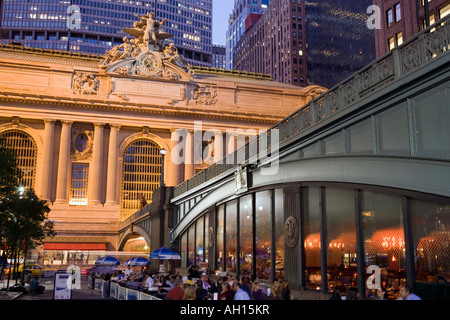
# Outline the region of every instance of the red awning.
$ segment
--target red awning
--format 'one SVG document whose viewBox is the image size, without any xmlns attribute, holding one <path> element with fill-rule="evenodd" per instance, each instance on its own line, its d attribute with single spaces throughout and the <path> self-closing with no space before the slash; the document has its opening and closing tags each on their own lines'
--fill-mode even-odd
<svg viewBox="0 0 450 320">
<path fill-rule="evenodd" d="M 44 243 L 44 250 L 106 250 L 106 244 L 104 243 Z"/>
</svg>

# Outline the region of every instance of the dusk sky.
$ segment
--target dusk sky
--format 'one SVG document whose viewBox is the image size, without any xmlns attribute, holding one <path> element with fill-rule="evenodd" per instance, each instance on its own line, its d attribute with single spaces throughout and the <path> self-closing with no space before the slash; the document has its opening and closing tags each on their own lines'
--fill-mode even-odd
<svg viewBox="0 0 450 320">
<path fill-rule="evenodd" d="M 226 32 L 228 23 L 228 18 L 234 6 L 234 0 L 213 0 L 213 14 L 212 39 L 212 43 L 215 44 L 225 45 Z"/>
</svg>

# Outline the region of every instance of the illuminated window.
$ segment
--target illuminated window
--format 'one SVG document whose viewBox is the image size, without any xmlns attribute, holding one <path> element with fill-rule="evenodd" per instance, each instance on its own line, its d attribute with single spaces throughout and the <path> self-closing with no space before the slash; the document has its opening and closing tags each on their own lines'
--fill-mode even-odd
<svg viewBox="0 0 450 320">
<path fill-rule="evenodd" d="M 392 37 L 388 39 L 388 49 L 389 51 L 393 49 L 394 49 L 395 45 L 395 41 L 394 37 Z"/>
<path fill-rule="evenodd" d="M 72 180 L 70 197 L 69 204 L 72 205 L 87 205 L 88 199 L 88 188 L 87 190 L 88 182 L 88 177 L 89 165 L 86 163 L 74 163 L 72 166 Z"/>
<path fill-rule="evenodd" d="M 120 218 L 122 222 L 141 208 L 142 204 L 150 203 L 152 199 L 152 193 L 159 187 L 161 175 L 161 160 L 160 149 L 158 145 L 152 141 L 147 139 L 139 139 L 130 143 L 125 149 L 123 157 L 122 179 L 121 200 L 121 209 Z"/>
<path fill-rule="evenodd" d="M 0 139 L 4 139 L 3 144 L 10 147 L 14 150 L 16 158 L 17 167 L 22 171 L 22 177 L 20 183 L 21 186 L 34 188 L 35 186 L 36 165 L 37 153 L 37 148 L 36 144 L 34 140 L 30 135 L 25 132 L 18 130 L 8 130 L 0 133 Z"/>
<path fill-rule="evenodd" d="M 397 34 L 396 33 L 396 38 L 397 46 L 400 46 L 403 42 L 402 32 L 401 32 Z"/>
<path fill-rule="evenodd" d="M 439 10 L 439 19 L 441 19 L 449 14 L 450 14 L 450 3 L 449 3 L 440 9 Z"/>
</svg>

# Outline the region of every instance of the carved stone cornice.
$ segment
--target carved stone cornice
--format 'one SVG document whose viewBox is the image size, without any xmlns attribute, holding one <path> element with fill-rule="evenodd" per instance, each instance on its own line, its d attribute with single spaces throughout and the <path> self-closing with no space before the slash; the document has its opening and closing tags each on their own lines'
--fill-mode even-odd
<svg viewBox="0 0 450 320">
<path fill-rule="evenodd" d="M 236 121 L 255 122 L 267 124 L 274 124 L 283 119 L 283 116 L 279 116 L 259 114 L 251 114 L 239 112 L 232 112 L 224 113 L 224 111 L 212 109 L 205 112 L 205 110 L 188 107 L 150 105 L 144 106 L 142 104 L 132 103 L 127 104 L 113 103 L 107 100 L 100 100 L 94 101 L 86 99 L 64 99 L 60 97 L 44 97 L 41 95 L 32 95 L 30 94 L 26 97 L 15 94 L 8 94 L 2 93 L 0 96 L 0 101 L 10 102 L 24 104 L 35 104 L 56 106 L 71 108 L 66 112 L 70 113 L 70 109 L 91 109 L 119 111 L 129 113 L 145 113 L 157 115 L 166 115 L 184 117 L 189 117 L 201 119 L 224 119 Z"/>
</svg>

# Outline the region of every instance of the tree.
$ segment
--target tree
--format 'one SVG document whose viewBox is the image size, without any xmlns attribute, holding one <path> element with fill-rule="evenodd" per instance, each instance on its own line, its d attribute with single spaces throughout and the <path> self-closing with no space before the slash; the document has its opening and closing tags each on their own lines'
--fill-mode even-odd
<svg viewBox="0 0 450 320">
<path fill-rule="evenodd" d="M 16 164 L 15 159 L 11 151 L 0 142 L 0 164 L 1 168 L 0 173 L 0 240 L 3 245 L 3 249 L 10 258 L 15 260 L 14 264 L 17 268 L 17 258 L 22 254 L 26 257 L 27 250 L 41 244 L 44 237 L 52 237 L 56 234 L 53 229 L 53 223 L 47 219 L 50 209 L 45 200 L 40 200 L 36 195 L 32 188 L 26 188 L 19 185 L 21 173 Z M 11 272 L 9 272 L 7 288 L 8 288 Z"/>
<path fill-rule="evenodd" d="M 5 140 L 0 138 L 0 248 L 3 252 L 2 257 L 2 264 L 0 272 L 0 278 L 2 277 L 9 249 L 6 244 L 4 237 L 7 226 L 8 216 L 7 212 L 10 212 L 12 204 L 10 200 L 12 195 L 16 189 L 21 177 L 21 172 L 17 165 L 14 150 L 6 145 Z"/>
</svg>

